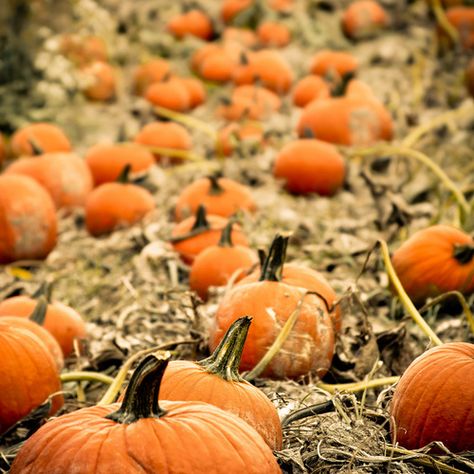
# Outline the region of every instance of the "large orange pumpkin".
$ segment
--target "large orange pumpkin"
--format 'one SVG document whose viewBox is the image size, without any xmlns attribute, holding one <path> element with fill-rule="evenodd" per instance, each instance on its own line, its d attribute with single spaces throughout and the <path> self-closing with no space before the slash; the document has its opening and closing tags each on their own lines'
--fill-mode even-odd
<svg viewBox="0 0 474 474">
<path fill-rule="evenodd" d="M 474 412 L 473 408 L 474 392 L 474 345 L 462 342 L 452 342 L 430 349 L 413 361 L 403 374 L 397 385 L 391 404 L 391 426 L 393 443 L 397 442 L 408 449 L 419 449 L 431 442 L 440 441 L 449 449 L 455 453 L 474 449 Z"/>
<path fill-rule="evenodd" d="M 257 432 L 239 417 L 211 405 L 197 402 L 169 401 L 158 402 L 158 393 L 167 362 L 152 355 L 142 361 L 133 374 L 122 403 L 85 408 L 68 414 L 51 421 L 39 429 L 21 448 L 11 468 L 10 474 L 59 474 L 73 471 L 77 474 L 97 474 L 118 473 L 137 474 L 146 472 L 165 474 L 191 473 L 196 474 L 239 474 L 244 472 L 251 474 L 276 474 L 281 472 L 271 450 Z"/>
<path fill-rule="evenodd" d="M 446 225 L 435 225 L 417 232 L 405 242 L 394 253 L 392 259 L 393 265 L 402 284 L 409 297 L 417 304 L 421 304 L 429 297 L 433 297 L 449 291 L 457 290 L 467 295 L 474 291 L 474 240 L 462 231 Z"/>
<path fill-rule="evenodd" d="M 54 204 L 48 192 L 34 180 L 26 176 L 10 174 L 0 176 L 0 263 L 6 263 L 23 259 L 44 259 L 56 245 L 57 233 L 57 218 Z"/>
</svg>

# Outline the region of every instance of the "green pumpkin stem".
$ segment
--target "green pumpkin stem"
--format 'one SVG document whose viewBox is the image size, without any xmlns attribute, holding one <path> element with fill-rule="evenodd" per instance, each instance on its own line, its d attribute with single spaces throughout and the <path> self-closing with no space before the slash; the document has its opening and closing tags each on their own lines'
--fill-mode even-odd
<svg viewBox="0 0 474 474">
<path fill-rule="evenodd" d="M 130 182 L 130 175 L 131 169 L 132 167 L 130 163 L 129 163 L 125 165 L 117 179 L 116 182 L 124 184 L 126 184 Z"/>
<path fill-rule="evenodd" d="M 52 294 L 53 286 L 51 282 L 44 281 L 37 290 L 33 293 L 32 298 L 35 299 L 40 299 L 38 298 L 43 297 L 46 299 L 47 303 L 51 303 L 52 299 Z"/>
<path fill-rule="evenodd" d="M 462 265 L 465 265 L 470 263 L 474 257 L 474 244 L 465 244 L 463 245 L 455 245 L 453 255 L 456 260 Z"/>
<path fill-rule="evenodd" d="M 48 302 L 45 296 L 41 296 L 38 300 L 34 309 L 32 313 L 29 318 L 32 321 L 42 326 L 44 323 L 47 311 L 48 306 Z"/>
<path fill-rule="evenodd" d="M 221 173 L 216 173 L 211 175 L 207 176 L 207 178 L 210 182 L 209 195 L 218 195 L 223 194 L 224 190 L 220 185 L 218 180 L 222 177 Z"/>
<path fill-rule="evenodd" d="M 125 392 L 121 407 L 116 411 L 104 417 L 121 424 L 131 424 L 143 418 L 161 418 L 166 412 L 159 407 L 158 399 L 161 382 L 163 375 L 168 364 L 168 358 L 152 354 L 143 359 L 139 364 L 133 373 Z"/>
<path fill-rule="evenodd" d="M 170 238 L 170 242 L 175 243 L 183 241 L 198 235 L 210 229 L 210 224 L 207 219 L 205 206 L 200 205 L 197 210 L 195 216 L 195 221 L 190 231 L 185 234 L 178 236 Z"/>
<path fill-rule="evenodd" d="M 335 86 L 331 92 L 331 96 L 334 97 L 342 97 L 346 95 L 347 88 L 350 81 L 355 77 L 355 73 L 351 71 L 344 74 L 341 78 L 340 82 Z"/>
<path fill-rule="evenodd" d="M 229 221 L 223 229 L 218 244 L 221 247 L 233 247 L 232 236 L 233 220 L 229 220 Z"/>
<path fill-rule="evenodd" d="M 39 144 L 38 142 L 34 137 L 30 136 L 28 139 L 28 141 L 31 147 L 32 147 L 33 155 L 34 156 L 38 156 L 44 154 L 44 150 L 43 149 Z"/>
<path fill-rule="evenodd" d="M 266 258 L 266 253 L 264 249 L 260 248 L 259 248 L 257 252 L 258 252 L 258 257 L 261 269 L 264 266 Z"/>
<path fill-rule="evenodd" d="M 261 270 L 260 281 L 281 281 L 283 267 L 286 257 L 286 252 L 289 236 L 284 236 L 280 234 L 277 234 L 272 243 L 267 256 L 262 266 Z"/>
<path fill-rule="evenodd" d="M 239 373 L 239 369 L 242 353 L 252 318 L 247 315 L 235 321 L 229 328 L 220 343 L 211 356 L 198 362 L 199 365 L 206 369 L 207 372 L 217 375 L 223 379 L 229 381 L 244 381 Z"/>
</svg>

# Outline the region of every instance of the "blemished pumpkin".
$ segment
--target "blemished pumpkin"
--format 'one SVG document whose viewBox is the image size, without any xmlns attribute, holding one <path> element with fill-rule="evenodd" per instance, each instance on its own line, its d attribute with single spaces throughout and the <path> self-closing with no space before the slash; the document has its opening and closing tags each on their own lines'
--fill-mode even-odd
<svg viewBox="0 0 474 474">
<path fill-rule="evenodd" d="M 175 221 L 182 221 L 185 217 L 195 214 L 199 206 L 203 205 L 208 213 L 225 217 L 229 217 L 241 210 L 251 212 L 256 211 L 256 204 L 248 187 L 237 182 L 231 179 L 222 177 L 218 175 L 210 175 L 207 177 L 198 179 L 183 189 L 178 198 L 175 208 Z"/>
<path fill-rule="evenodd" d="M 229 221 L 222 232 L 220 240 L 217 245 L 210 246 L 198 254 L 194 260 L 190 270 L 189 281 L 190 288 L 195 291 L 203 301 L 207 300 L 209 288 L 212 286 L 225 286 L 231 279 L 236 282 L 244 278 L 258 262 L 258 258 L 255 252 L 246 246 L 238 245 L 234 245 L 231 237 L 233 222 Z"/>
<path fill-rule="evenodd" d="M 315 99 L 328 98 L 332 95 L 329 86 L 322 77 L 314 75 L 310 75 L 304 77 L 297 82 L 294 87 L 292 97 L 294 105 L 298 107 L 304 107 Z"/>
<path fill-rule="evenodd" d="M 57 209 L 71 209 L 77 207 L 83 207 L 93 187 L 93 179 L 90 169 L 82 158 L 72 153 L 49 153 L 34 157 L 29 157 L 14 161 L 5 171 L 5 175 L 16 174 L 28 176 L 36 181 L 46 189 L 52 198 Z"/>
<path fill-rule="evenodd" d="M 174 17 L 168 22 L 167 27 L 168 31 L 174 35 L 177 38 L 181 39 L 189 35 L 205 40 L 209 40 L 213 35 L 213 25 L 211 20 L 208 15 L 201 10 L 197 9 L 192 9 Z"/>
<path fill-rule="evenodd" d="M 133 74 L 133 79 L 134 93 L 138 95 L 143 95 L 147 89 L 151 84 L 161 82 L 170 75 L 171 71 L 169 62 L 161 58 L 155 58 L 149 60 L 138 66 L 136 68 Z"/>
<path fill-rule="evenodd" d="M 180 360 L 170 362 L 166 370 L 161 384 L 160 395 L 163 399 L 170 400 L 195 401 L 209 403 L 240 417 L 256 430 L 273 450 L 281 449 L 282 441 L 282 429 L 276 408 L 262 391 L 243 379 L 238 372 L 242 352 L 251 322 L 251 317 L 241 317 L 233 323 L 212 355 L 206 359 L 195 362 Z"/>
<path fill-rule="evenodd" d="M 173 229 L 170 240 L 174 248 L 179 254 L 182 260 L 188 264 L 192 264 L 197 255 L 205 249 L 211 246 L 218 244 L 222 232 L 228 221 L 225 217 L 210 214 L 207 215 L 205 207 L 201 205 L 198 208 L 195 216 L 191 216 L 176 224 Z M 248 241 L 239 226 L 235 225 L 232 230 L 232 240 L 235 245 L 239 245 L 248 246 Z"/>
<path fill-rule="evenodd" d="M 65 134 L 58 126 L 47 123 L 36 123 L 25 126 L 14 133 L 11 139 L 10 146 L 11 153 L 15 156 L 19 156 L 36 155 L 37 153 L 34 147 L 41 150 L 42 153 L 57 152 L 70 152 L 72 149 L 71 143 Z"/>
<path fill-rule="evenodd" d="M 429 297 L 434 297 L 446 292 L 455 290 L 468 295 L 474 292 L 474 241 L 472 237 L 460 230 L 446 225 L 435 225 L 416 232 L 395 251 L 392 258 L 394 268 L 406 292 L 415 304 L 422 304 Z"/>
<path fill-rule="evenodd" d="M 95 186 L 108 182 L 116 181 L 127 164 L 131 166 L 130 177 L 135 177 L 142 176 L 148 172 L 155 162 L 154 155 L 143 146 L 132 143 L 119 143 L 115 144 L 99 144 L 92 147 L 88 150 L 85 156 L 85 160 L 91 172 Z"/>
<path fill-rule="evenodd" d="M 221 4 L 220 15 L 222 19 L 225 23 L 231 23 L 234 18 L 245 10 L 253 5 L 254 0 L 224 0 Z"/>
<path fill-rule="evenodd" d="M 358 67 L 358 62 L 356 58 L 349 53 L 343 51 L 321 50 L 312 57 L 310 65 L 310 72 L 313 74 L 326 77 L 330 79 L 338 79 L 349 73 L 355 73 Z"/>
<path fill-rule="evenodd" d="M 290 43 L 291 39 L 291 32 L 285 24 L 277 22 L 271 21 L 264 21 L 258 26 L 257 33 L 258 39 L 260 43 L 264 46 L 269 47 L 276 47 L 281 48 L 286 46 Z"/>
<path fill-rule="evenodd" d="M 45 344 L 32 331 L 4 322 L 0 319 L 0 374 L 0 434 L 4 433 L 16 423 L 44 402 L 52 395 L 50 414 L 54 414 L 63 404 L 63 398 L 60 393 L 61 387 L 56 362 Z"/>
<path fill-rule="evenodd" d="M 397 385 L 391 402 L 390 411 L 391 428 L 393 441 L 408 449 L 419 449 L 434 441 L 441 441 L 450 450 L 455 453 L 474 450 L 474 412 L 472 405 L 474 398 L 474 384 L 470 382 L 474 379 L 474 344 L 462 342 L 451 342 L 430 349 L 414 360 L 406 370 Z"/>
<path fill-rule="evenodd" d="M 307 138 L 290 142 L 281 149 L 276 158 L 273 170 L 274 177 L 284 180 L 285 187 L 289 192 L 297 194 L 305 194 L 314 193 L 325 196 L 330 196 L 334 194 L 342 187 L 346 172 L 345 161 L 334 145 L 315 139 Z"/>
<path fill-rule="evenodd" d="M 128 177 L 130 170 L 130 165 L 126 165 L 124 169 L 116 182 L 104 183 L 93 190 L 88 197 L 85 208 L 85 221 L 86 227 L 89 233 L 94 236 L 98 236 L 111 233 L 118 228 L 125 227 L 130 227 L 144 219 L 146 215 L 152 211 L 155 207 L 155 203 L 153 197 L 149 191 L 139 186 L 128 182 Z"/>
<path fill-rule="evenodd" d="M 191 99 L 189 91 L 179 79 L 173 77 L 165 81 L 152 83 L 145 91 L 145 97 L 151 104 L 169 109 L 174 111 L 185 112 L 191 108 Z"/>
<path fill-rule="evenodd" d="M 342 28 L 347 37 L 354 39 L 360 39 L 370 37 L 386 27 L 389 23 L 389 18 L 387 13 L 381 5 L 377 1 L 371 0 L 359 0 L 352 3 L 344 10 L 341 21 Z"/>
<path fill-rule="evenodd" d="M 242 123 L 231 123 L 227 125 L 219 130 L 216 142 L 216 151 L 218 155 L 230 156 L 234 151 L 244 144 L 251 144 L 256 150 L 260 150 L 265 146 L 264 129 L 260 123 L 253 121 L 246 121 Z"/>
<path fill-rule="evenodd" d="M 22 446 L 11 468 L 10 474 L 57 474 L 69 472 L 73 469 L 76 474 L 104 474 L 114 472 L 131 474 L 147 472 L 167 474 L 191 473 L 196 474 L 239 474 L 243 472 L 251 474 L 276 474 L 281 472 L 271 450 L 260 435 L 253 428 L 240 418 L 209 404 L 183 401 L 158 401 L 161 381 L 168 362 L 151 354 L 141 361 L 131 378 L 122 403 L 84 408 L 55 419 L 43 426 Z"/>
<path fill-rule="evenodd" d="M 7 263 L 24 259 L 45 259 L 56 245 L 57 235 L 57 220 L 54 202 L 46 190 L 30 177 L 12 174 L 2 174 L 0 178 L 0 263 Z"/>
<path fill-rule="evenodd" d="M 285 322 L 295 311 L 299 312 L 296 323 L 280 350 L 273 358 L 262 372 L 262 376 L 276 379 L 297 378 L 311 374 L 316 377 L 323 377 L 329 369 L 334 352 L 334 334 L 333 323 L 323 300 L 314 294 L 309 294 L 305 288 L 290 285 L 282 281 L 282 269 L 287 239 L 278 235 L 273 242 L 265 261 L 258 281 L 245 284 L 241 283 L 225 294 L 217 309 L 210 336 L 210 349 L 214 350 L 231 324 L 243 314 L 251 315 L 253 320 L 242 355 L 240 370 L 250 370 L 261 360 L 275 340 Z"/>
<path fill-rule="evenodd" d="M 89 99 L 95 101 L 107 101 L 114 98 L 116 93 L 117 81 L 116 73 L 113 67 L 108 63 L 101 61 L 96 61 L 85 66 L 81 71 L 88 82 L 88 84 L 83 91 L 84 95 Z"/>
<path fill-rule="evenodd" d="M 87 335 L 85 323 L 80 314 L 71 307 L 57 301 L 52 301 L 47 307 L 46 314 L 41 326 L 50 333 L 58 343 L 65 358 L 72 354 L 75 340 L 85 339 Z M 34 311 L 38 301 L 28 296 L 15 296 L 6 299 L 0 302 L 0 322 L 4 316 L 14 316 L 18 317 L 29 318 Z"/>
</svg>

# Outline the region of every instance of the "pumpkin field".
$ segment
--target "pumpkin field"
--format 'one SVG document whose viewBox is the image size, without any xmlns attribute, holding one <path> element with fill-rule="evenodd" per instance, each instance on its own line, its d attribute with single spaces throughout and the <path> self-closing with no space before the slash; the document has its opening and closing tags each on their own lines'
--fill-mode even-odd
<svg viewBox="0 0 474 474">
<path fill-rule="evenodd" d="M 474 2 L 468 0 L 147 0 L 0 0 L 0 474 L 136 474 L 474 473 Z"/>
</svg>

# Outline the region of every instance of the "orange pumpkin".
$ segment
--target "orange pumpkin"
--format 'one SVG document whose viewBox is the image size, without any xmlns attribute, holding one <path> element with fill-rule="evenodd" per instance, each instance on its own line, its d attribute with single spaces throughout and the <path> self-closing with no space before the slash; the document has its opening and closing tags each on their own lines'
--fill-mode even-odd
<svg viewBox="0 0 474 474">
<path fill-rule="evenodd" d="M 448 20 L 458 32 L 460 37 L 460 43 L 464 49 L 470 49 L 474 48 L 474 7 L 462 6 L 457 7 L 452 7 L 446 10 L 446 16 Z M 439 35 L 443 38 L 445 34 L 442 29 L 438 29 Z"/>
<path fill-rule="evenodd" d="M 203 205 L 210 214 L 229 217 L 241 210 L 252 212 L 256 210 L 256 204 L 249 189 L 245 186 L 233 180 L 215 175 L 211 175 L 205 178 L 198 179 L 183 189 L 178 198 L 175 208 L 175 220 L 180 221 L 191 214 L 195 214 L 199 206 Z"/>
<path fill-rule="evenodd" d="M 91 35 L 84 36 L 76 35 L 66 34 L 62 36 L 60 44 L 60 51 L 69 59 L 80 66 L 96 61 L 101 61 L 106 62 L 108 59 L 107 47 L 103 39 L 99 37 Z"/>
<path fill-rule="evenodd" d="M 157 82 L 150 85 L 146 90 L 145 97 L 151 104 L 180 112 L 187 111 L 191 106 L 191 98 L 188 90 L 181 80 L 176 78 L 172 78 L 162 82 Z"/>
<path fill-rule="evenodd" d="M 57 367 L 52 355 L 44 343 L 31 331 L 0 320 L 0 358 L 2 362 L 0 366 L 0 435 L 7 430 L 54 394 L 51 400 L 50 414 L 54 414 L 63 404 L 63 398 L 60 393 L 61 387 Z"/>
<path fill-rule="evenodd" d="M 196 362 L 180 360 L 170 362 L 161 383 L 160 396 L 167 400 L 199 401 L 211 404 L 240 417 L 256 430 L 273 450 L 281 449 L 282 439 L 281 424 L 275 407 L 261 390 L 244 380 L 239 374 L 238 369 L 243 348 L 251 321 L 251 317 L 243 317 L 233 323 L 212 355 L 206 359 Z"/>
<path fill-rule="evenodd" d="M 200 105 L 205 102 L 206 98 L 206 91 L 204 87 L 203 82 L 197 78 L 191 77 L 187 78 L 178 78 L 182 83 L 188 92 L 190 100 L 190 107 L 194 108 Z"/>
<path fill-rule="evenodd" d="M 341 22 L 344 33 L 349 37 L 354 39 L 358 39 L 370 37 L 384 28 L 389 24 L 389 19 L 388 15 L 381 5 L 377 1 L 371 0 L 359 0 L 350 4 L 344 11 Z"/>
<path fill-rule="evenodd" d="M 131 143 L 119 143 L 115 144 L 98 144 L 89 149 L 86 154 L 85 160 L 91 172 L 95 186 L 108 182 L 116 181 L 124 168 L 128 163 L 131 167 L 131 176 L 139 176 L 145 174 L 152 167 L 155 162 L 154 155 L 143 146 Z"/>
<path fill-rule="evenodd" d="M 167 60 L 159 58 L 154 58 L 138 66 L 134 71 L 133 78 L 134 92 L 138 95 L 143 95 L 147 89 L 151 84 L 163 81 L 170 75 L 170 66 Z"/>
<path fill-rule="evenodd" d="M 265 145 L 264 132 L 263 127 L 257 122 L 250 121 L 238 124 L 236 123 L 231 123 L 219 130 L 216 142 L 216 152 L 220 155 L 228 156 L 232 154 L 234 150 L 244 143 L 250 143 L 259 149 Z"/>
<path fill-rule="evenodd" d="M 229 26 L 224 29 L 222 36 L 222 40 L 225 42 L 236 42 L 246 47 L 250 48 L 256 46 L 258 39 L 256 34 L 251 30 L 243 28 L 238 28 Z"/>
<path fill-rule="evenodd" d="M 440 441 L 454 453 L 474 450 L 474 411 L 471 404 L 474 398 L 474 360 L 474 345 L 462 342 L 452 342 L 430 349 L 413 361 L 403 374 L 397 385 L 390 408 L 391 431 L 393 441 L 408 449 L 419 449 L 434 441 Z"/>
<path fill-rule="evenodd" d="M 173 247 L 179 254 L 182 260 L 186 263 L 191 264 L 199 253 L 211 246 L 218 244 L 223 229 L 226 225 L 228 221 L 224 217 L 213 215 L 207 215 L 204 206 L 199 206 L 195 216 L 191 216 L 176 224 L 172 231 L 170 242 L 172 243 Z M 242 232 L 239 226 L 234 226 L 232 230 L 232 241 L 237 245 L 248 246 L 248 242 L 245 236 Z"/>
<path fill-rule="evenodd" d="M 25 176 L 10 174 L 0 176 L 0 263 L 6 263 L 23 259 L 44 259 L 52 251 L 56 244 L 57 234 L 57 218 L 54 204 L 50 196 L 45 189 L 32 179 Z"/>
<path fill-rule="evenodd" d="M 34 155 L 37 154 L 33 147 L 34 146 L 43 153 L 56 152 L 70 152 L 72 149 L 70 141 L 61 129 L 55 125 L 44 123 L 34 123 L 26 126 L 15 132 L 11 139 L 10 145 L 11 151 L 14 156 Z"/>
<path fill-rule="evenodd" d="M 263 21 L 259 26 L 257 30 L 257 35 L 259 40 L 262 45 L 270 47 L 276 47 L 280 48 L 285 46 L 289 44 L 291 40 L 291 34 L 289 29 L 284 24 L 276 22 L 270 21 Z"/>
<path fill-rule="evenodd" d="M 318 377 L 323 377 L 330 367 L 334 351 L 334 336 L 333 323 L 324 303 L 318 296 L 307 293 L 307 289 L 287 284 L 280 280 L 287 240 L 281 236 L 277 236 L 263 265 L 259 281 L 246 284 L 238 284 L 224 296 L 216 312 L 214 325 L 211 330 L 210 341 L 211 350 L 215 349 L 230 325 L 243 314 L 252 315 L 253 321 L 242 356 L 241 370 L 251 370 L 262 358 L 274 342 L 285 322 L 295 311 L 299 311 L 297 322 L 280 350 L 263 371 L 262 375 L 271 378 L 296 378 L 312 374 Z"/>
<path fill-rule="evenodd" d="M 310 75 L 303 78 L 295 84 L 293 91 L 293 103 L 298 107 L 304 107 L 314 100 L 322 98 L 329 98 L 331 94 L 329 86 L 320 76 Z"/>
<path fill-rule="evenodd" d="M 122 173 L 116 182 L 104 183 L 93 190 L 88 197 L 85 208 L 85 221 L 86 227 L 90 234 L 94 236 L 98 236 L 110 233 L 120 227 L 129 227 L 143 220 L 147 214 L 155 208 L 155 203 L 153 197 L 150 192 L 141 187 L 128 182 L 128 177 L 130 170 L 130 165 L 126 165 Z"/>
<path fill-rule="evenodd" d="M 49 153 L 35 157 L 30 157 L 15 161 L 6 169 L 5 174 L 17 174 L 31 177 L 45 188 L 51 196 L 57 209 L 71 209 L 75 207 L 83 207 L 87 198 L 93 187 L 93 180 L 92 175 L 87 165 L 82 158 L 71 153 Z"/>
<path fill-rule="evenodd" d="M 340 51 L 326 50 L 321 50 L 313 56 L 310 65 L 310 72 L 313 74 L 330 78 L 338 79 L 350 73 L 355 73 L 358 67 L 358 63 L 355 57 L 348 53 Z"/>
<path fill-rule="evenodd" d="M 239 14 L 253 5 L 254 0 L 224 0 L 221 4 L 220 14 L 222 19 L 225 23 L 229 23 Z"/>
<path fill-rule="evenodd" d="M 213 35 L 213 27 L 212 22 L 208 15 L 201 10 L 196 9 L 192 9 L 184 13 L 174 17 L 167 23 L 167 29 L 177 38 L 181 39 L 189 35 L 197 37 L 204 40 L 209 40 Z"/>
<path fill-rule="evenodd" d="M 243 472 L 251 474 L 276 474 L 281 472 L 271 450 L 257 432 L 239 417 L 208 404 L 196 402 L 184 402 L 158 401 L 160 386 L 167 362 L 151 354 L 141 362 L 133 374 L 122 403 L 84 408 L 52 420 L 39 429 L 20 449 L 10 470 L 10 474 L 48 474 L 70 472 L 73 464 L 76 474 L 128 473 L 151 472 L 155 473 L 232 474 Z"/>
<path fill-rule="evenodd" d="M 100 61 L 96 61 L 86 66 L 82 69 L 82 73 L 86 78 L 89 84 L 85 88 L 83 92 L 88 99 L 96 101 L 107 101 L 115 97 L 116 91 L 116 73 L 113 67 L 108 63 Z"/>
<path fill-rule="evenodd" d="M 200 253 L 194 260 L 190 271 L 189 280 L 190 288 L 198 294 L 202 300 L 207 301 L 208 291 L 211 286 L 223 286 L 227 284 L 231 278 L 237 281 L 243 278 L 246 274 L 258 261 L 257 254 L 246 246 L 232 244 L 231 235 L 233 223 L 234 222 L 230 221 L 223 230 L 218 244 L 207 248 Z"/>
<path fill-rule="evenodd" d="M 429 297 L 433 297 L 449 291 L 456 290 L 468 295 L 474 292 L 474 240 L 462 231 L 446 225 L 436 225 L 418 231 L 398 248 L 393 255 L 392 260 L 395 270 L 405 290 L 411 299 L 417 304 L 421 304 Z"/>
</svg>

